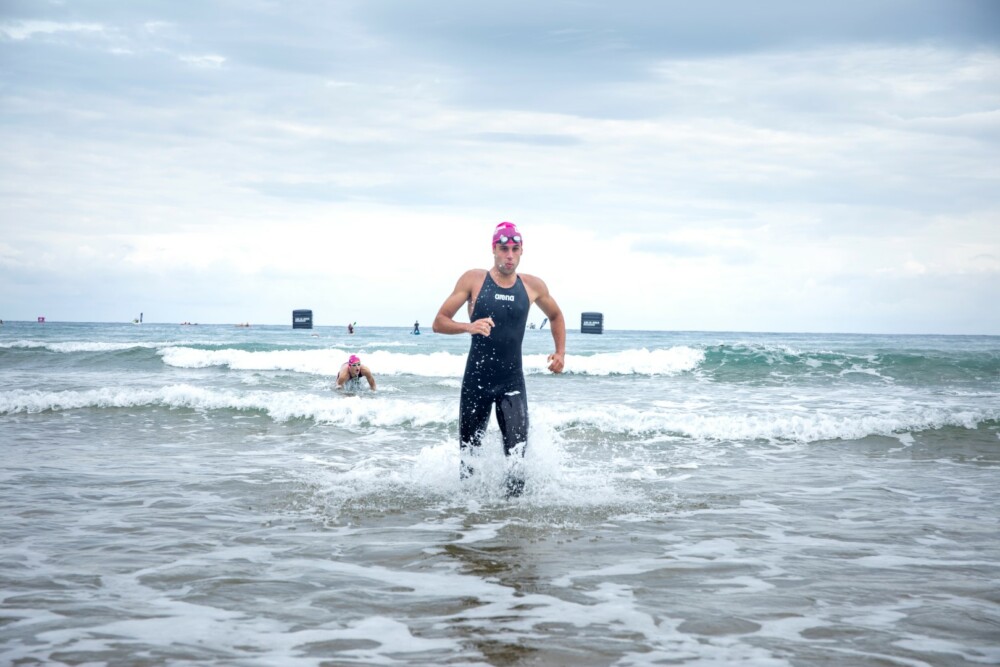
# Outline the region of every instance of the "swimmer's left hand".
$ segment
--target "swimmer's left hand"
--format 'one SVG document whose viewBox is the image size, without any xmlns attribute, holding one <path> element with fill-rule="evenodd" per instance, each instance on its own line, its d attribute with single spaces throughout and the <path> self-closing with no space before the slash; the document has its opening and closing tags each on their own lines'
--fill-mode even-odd
<svg viewBox="0 0 1000 667">
<path fill-rule="evenodd" d="M 558 353 L 554 353 L 548 356 L 547 360 L 549 363 L 547 369 L 554 373 L 561 373 L 564 368 L 564 356 Z"/>
</svg>

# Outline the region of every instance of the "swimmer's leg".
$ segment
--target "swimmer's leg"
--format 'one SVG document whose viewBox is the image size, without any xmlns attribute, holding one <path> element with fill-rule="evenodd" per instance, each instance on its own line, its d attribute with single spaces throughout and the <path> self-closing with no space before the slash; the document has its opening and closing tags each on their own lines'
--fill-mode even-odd
<svg viewBox="0 0 1000 667">
<path fill-rule="evenodd" d="M 477 452 L 486 429 L 492 407 L 492 401 L 476 392 L 466 390 L 465 382 L 463 385 L 460 400 L 460 422 L 459 426 L 460 446 L 460 479 L 465 479 L 473 474 L 474 469 L 466 463 L 465 458 L 467 453 Z"/>
<path fill-rule="evenodd" d="M 519 444 L 527 442 L 528 428 L 528 408 L 525 390 L 521 389 L 507 392 L 496 401 L 497 413 L 497 420 L 503 439 L 504 454 L 509 456 L 514 448 Z"/>
<path fill-rule="evenodd" d="M 505 393 L 497 402 L 497 419 L 502 435 L 505 456 L 509 456 L 517 445 L 524 443 L 521 452 L 522 457 L 527 444 L 528 426 L 528 410 L 526 392 L 523 388 Z M 519 496 L 523 493 L 524 479 L 518 474 L 512 473 L 507 476 L 505 484 L 506 497 Z"/>
</svg>

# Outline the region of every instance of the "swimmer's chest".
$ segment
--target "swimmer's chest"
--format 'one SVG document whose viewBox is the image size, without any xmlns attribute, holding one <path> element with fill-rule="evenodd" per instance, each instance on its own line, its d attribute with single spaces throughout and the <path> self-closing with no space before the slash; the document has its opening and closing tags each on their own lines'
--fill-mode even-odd
<svg viewBox="0 0 1000 667">
<path fill-rule="evenodd" d="M 505 289 L 499 286 L 487 275 L 482 287 L 475 299 L 471 315 L 473 320 L 489 317 L 493 318 L 496 324 L 501 320 L 505 321 L 526 319 L 530 304 L 528 294 L 519 276 L 513 287 Z"/>
</svg>

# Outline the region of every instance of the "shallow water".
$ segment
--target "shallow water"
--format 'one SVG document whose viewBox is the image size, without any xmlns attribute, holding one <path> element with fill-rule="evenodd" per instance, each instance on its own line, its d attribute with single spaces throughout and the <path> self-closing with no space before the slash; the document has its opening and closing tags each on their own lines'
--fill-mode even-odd
<svg viewBox="0 0 1000 667">
<path fill-rule="evenodd" d="M 458 480 L 457 396 L 467 339 L 384 329 L 347 335 L 320 328 L 314 337 L 282 328 L 6 324 L 0 332 L 0 442 L 6 462 L 0 475 L 0 663 L 11 664 L 467 665 L 967 665 L 1000 664 L 1000 342 L 997 338 L 889 337 L 629 332 L 569 336 L 568 374 L 556 378 L 542 372 L 549 332 L 526 333 L 531 430 L 525 458 L 504 461 L 493 424 L 472 481 Z M 378 377 L 379 392 L 345 397 L 330 390 L 333 374 L 350 351 L 358 351 Z M 526 495 L 505 501 L 500 484 L 510 465 L 524 467 Z"/>
</svg>

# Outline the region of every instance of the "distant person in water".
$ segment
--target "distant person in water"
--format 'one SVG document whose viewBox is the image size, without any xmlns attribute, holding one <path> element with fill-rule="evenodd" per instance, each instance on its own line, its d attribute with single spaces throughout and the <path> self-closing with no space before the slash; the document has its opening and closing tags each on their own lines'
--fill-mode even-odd
<svg viewBox="0 0 1000 667">
<path fill-rule="evenodd" d="M 493 408 L 502 434 L 504 453 L 509 456 L 516 446 L 528 440 L 528 409 L 522 365 L 522 343 L 531 304 L 537 304 L 550 321 L 555 350 L 548 358 L 548 370 L 560 374 L 564 367 L 566 328 L 561 310 L 541 278 L 517 272 L 523 249 L 523 238 L 512 222 L 504 222 L 496 227 L 492 239 L 493 266 L 489 270 L 471 269 L 463 274 L 435 317 L 432 331 L 444 334 L 471 334 L 471 344 L 460 393 L 460 445 L 463 458 L 459 472 L 464 479 L 474 472 L 464 459 L 467 453 L 479 447 Z M 506 481 L 506 495 L 515 497 L 523 492 L 523 479 L 512 477 Z M 470 323 L 456 322 L 454 316 L 463 305 L 467 306 Z"/>
<path fill-rule="evenodd" d="M 366 379 L 371 390 L 376 391 L 376 383 L 370 369 L 366 366 L 362 365 L 360 358 L 356 355 L 351 355 L 348 360 L 340 368 L 337 379 L 337 389 L 343 389 L 349 391 L 358 391 L 361 387 L 361 381 L 362 377 Z"/>
<path fill-rule="evenodd" d="M 415 321 L 413 330 L 412 334 L 420 334 L 419 325 L 419 321 Z"/>
<path fill-rule="evenodd" d="M 347 328 L 348 332 L 348 334 L 353 334 L 354 332 L 354 327 L 353 323 L 349 323 Z"/>
</svg>

